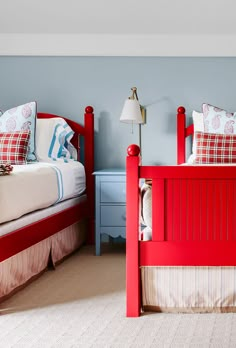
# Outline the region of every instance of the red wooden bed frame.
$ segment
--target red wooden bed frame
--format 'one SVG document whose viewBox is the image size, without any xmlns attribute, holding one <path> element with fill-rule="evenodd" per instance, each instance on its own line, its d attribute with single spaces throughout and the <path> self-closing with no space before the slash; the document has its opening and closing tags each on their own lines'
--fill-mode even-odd
<svg viewBox="0 0 236 348">
<path fill-rule="evenodd" d="M 80 125 L 73 121 L 63 117 L 72 129 L 75 133 L 72 139 L 72 143 L 78 150 L 78 159 L 80 159 L 80 146 L 79 142 L 81 137 L 84 137 L 84 162 L 86 177 L 86 190 L 87 200 L 74 206 L 43 219 L 16 230 L 6 235 L 0 236 L 0 262 L 35 244 L 69 226 L 85 218 L 88 219 L 88 225 L 87 243 L 94 243 L 94 178 L 92 174 L 94 170 L 94 118 L 93 109 L 90 105 L 85 108 L 84 119 L 84 126 Z M 37 118 L 43 118 L 62 117 L 61 116 L 45 113 L 38 113 Z"/>
<path fill-rule="evenodd" d="M 142 166 L 138 145 L 132 145 L 127 149 L 128 155 L 126 161 L 127 182 L 126 186 L 127 192 L 126 256 L 126 287 L 127 317 L 133 317 L 139 316 L 141 312 L 141 293 L 140 266 L 236 266 L 236 166 Z M 138 237 L 140 228 L 139 218 L 140 178 L 152 179 L 152 241 L 139 241 Z M 185 143 L 187 137 L 193 135 L 193 125 L 186 127 L 185 107 L 179 107 L 177 111 L 177 164 L 186 162 L 186 152 Z"/>
</svg>

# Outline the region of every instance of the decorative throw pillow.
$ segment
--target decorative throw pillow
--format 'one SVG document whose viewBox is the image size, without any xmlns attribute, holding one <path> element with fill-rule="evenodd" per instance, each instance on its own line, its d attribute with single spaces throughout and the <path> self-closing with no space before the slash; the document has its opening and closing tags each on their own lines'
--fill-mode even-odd
<svg viewBox="0 0 236 348">
<path fill-rule="evenodd" d="M 188 159 L 188 161 L 187 162 L 191 164 L 194 163 L 194 162 L 196 158 L 196 147 L 195 132 L 204 132 L 204 126 L 203 117 L 203 113 L 200 113 L 196 111 L 193 111 L 192 114 L 194 129 L 193 141 L 192 146 L 192 153 Z"/>
<path fill-rule="evenodd" d="M 15 107 L 4 112 L 0 117 L 0 132 L 10 132 L 26 130 L 30 130 L 30 137 L 27 156 L 27 161 L 32 161 L 36 160 L 35 151 L 35 126 L 37 110 L 37 106 L 36 102 L 31 102 L 26 104 Z"/>
<path fill-rule="evenodd" d="M 63 118 L 57 117 L 56 118 L 42 119 L 37 119 L 36 134 L 36 156 L 39 161 L 46 161 L 51 160 L 55 161 L 62 160 L 66 162 L 70 159 L 78 159 L 72 156 L 72 151 L 76 150 L 70 142 L 74 134 L 73 130 L 71 128 Z"/>
<path fill-rule="evenodd" d="M 152 228 L 152 186 L 146 183 L 144 183 L 141 188 L 141 220 L 142 224 L 151 228 Z"/>
<path fill-rule="evenodd" d="M 236 134 L 215 134 L 211 133 L 195 132 L 196 140 L 196 156 L 195 163 L 200 164 L 225 163 L 236 163 Z"/>
<path fill-rule="evenodd" d="M 204 124 L 204 132 L 210 133 L 227 134 L 236 134 L 236 113 L 230 113 L 220 108 L 213 106 L 209 104 L 203 104 L 202 108 L 203 112 Z"/>
<path fill-rule="evenodd" d="M 9 163 L 13 165 L 20 164 L 26 164 L 27 156 L 28 145 L 30 136 L 30 131 L 28 130 L 24 130 L 26 131 L 6 132 L 0 133 L 0 163 L 2 164 Z"/>
</svg>

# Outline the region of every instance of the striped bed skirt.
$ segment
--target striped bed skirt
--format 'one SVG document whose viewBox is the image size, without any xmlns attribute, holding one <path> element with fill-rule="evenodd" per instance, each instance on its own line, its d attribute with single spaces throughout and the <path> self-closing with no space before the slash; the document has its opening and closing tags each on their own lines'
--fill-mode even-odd
<svg viewBox="0 0 236 348">
<path fill-rule="evenodd" d="M 184 312 L 189 313 L 200 312 L 236 312 L 236 267 L 170 267 L 141 267 L 142 301 L 142 305 L 143 311 L 176 312 Z"/>
<path fill-rule="evenodd" d="M 44 240 L 3 261 L 0 264 L 0 301 L 4 300 L 21 288 L 30 281 L 47 269 L 50 264 L 54 266 L 61 261 L 67 256 L 76 250 L 85 242 L 86 234 L 86 221 L 80 221 L 80 222 L 72 225 L 64 229 Z"/>
</svg>

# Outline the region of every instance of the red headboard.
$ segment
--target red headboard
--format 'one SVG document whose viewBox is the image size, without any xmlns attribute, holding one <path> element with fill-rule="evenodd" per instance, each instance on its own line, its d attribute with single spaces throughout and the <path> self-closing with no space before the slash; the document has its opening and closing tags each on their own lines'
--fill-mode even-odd
<svg viewBox="0 0 236 348">
<path fill-rule="evenodd" d="M 194 128 L 192 123 L 190 126 L 186 127 L 186 120 L 185 109 L 183 106 L 179 106 L 177 110 L 177 164 L 181 164 L 186 162 L 186 138 L 189 136 L 193 135 L 194 131 Z"/>
<path fill-rule="evenodd" d="M 52 114 L 38 112 L 37 115 L 38 118 L 46 118 L 61 117 L 65 119 L 68 124 L 72 129 L 75 133 L 72 139 L 72 143 L 78 150 L 78 159 L 80 159 L 80 143 L 79 145 L 80 138 L 78 137 L 83 136 L 84 138 L 84 162 L 86 177 L 86 190 L 88 198 L 91 221 L 94 215 L 94 177 L 92 174 L 94 171 L 94 120 L 93 107 L 89 106 L 85 107 L 84 120 L 84 125 L 81 125 L 71 120 L 61 116 Z M 94 238 L 93 227 L 91 227 L 91 231 L 88 239 L 88 243 L 93 243 Z"/>
</svg>

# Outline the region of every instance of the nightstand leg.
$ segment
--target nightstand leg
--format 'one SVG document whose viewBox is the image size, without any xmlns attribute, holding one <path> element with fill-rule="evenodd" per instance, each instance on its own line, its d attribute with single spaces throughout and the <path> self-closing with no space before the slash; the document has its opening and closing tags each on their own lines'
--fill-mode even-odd
<svg viewBox="0 0 236 348">
<path fill-rule="evenodd" d="M 96 242 L 95 240 L 96 246 L 96 256 L 100 256 L 101 254 L 101 249 L 100 251 L 101 247 L 101 237 L 99 228 L 96 228 Z"/>
</svg>

